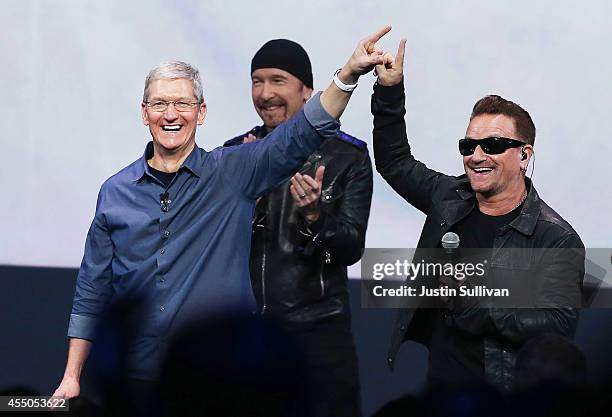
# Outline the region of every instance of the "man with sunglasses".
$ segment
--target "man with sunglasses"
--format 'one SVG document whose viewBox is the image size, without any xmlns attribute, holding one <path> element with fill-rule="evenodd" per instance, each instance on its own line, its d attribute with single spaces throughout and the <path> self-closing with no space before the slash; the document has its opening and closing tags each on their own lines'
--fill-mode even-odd
<svg viewBox="0 0 612 417">
<path fill-rule="evenodd" d="M 526 173 L 528 165 L 534 153 L 535 127 L 528 113 L 518 105 L 499 96 L 491 95 L 480 99 L 473 108 L 465 137 L 459 140 L 459 151 L 462 156 L 465 174 L 457 177 L 436 172 L 414 158 L 408 143 L 404 118 L 403 43 L 395 60 L 386 66 L 377 66 L 378 81 L 372 99 L 372 112 L 374 116 L 374 154 L 377 169 L 394 190 L 427 216 L 418 244 L 418 248 L 440 248 L 442 238 L 448 231 L 460 235 L 460 248 L 479 248 L 483 253 L 498 254 L 491 261 L 490 269 L 501 282 L 509 282 L 521 273 L 532 282 L 520 282 L 527 286 L 536 281 L 544 283 L 542 290 L 533 296 L 539 308 L 500 308 L 494 304 L 485 306 L 457 296 L 452 305 L 439 298 L 435 308 L 402 309 L 399 313 L 387 359 L 391 368 L 402 342 L 409 339 L 426 344 L 429 349 L 428 384 L 445 385 L 485 380 L 499 388 L 508 389 L 512 386 L 512 371 L 516 352 L 529 338 L 546 333 L 554 333 L 569 337 L 575 332 L 584 264 L 584 247 L 579 237 L 569 224 L 541 200 Z M 542 252 L 552 248 L 563 251 L 546 264 L 538 263 Z M 525 259 L 508 256 L 508 248 L 525 250 Z"/>
</svg>

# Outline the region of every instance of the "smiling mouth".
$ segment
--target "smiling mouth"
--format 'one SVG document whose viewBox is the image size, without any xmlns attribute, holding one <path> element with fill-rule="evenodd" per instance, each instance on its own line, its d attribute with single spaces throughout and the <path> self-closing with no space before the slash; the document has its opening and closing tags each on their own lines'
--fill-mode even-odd
<svg viewBox="0 0 612 417">
<path fill-rule="evenodd" d="M 478 174 L 487 174 L 493 171 L 494 169 L 490 167 L 479 167 L 477 168 L 471 168 L 472 170 L 473 171 Z"/>
<path fill-rule="evenodd" d="M 264 105 L 260 106 L 263 111 L 275 111 L 284 107 L 283 105 L 279 104 L 273 104 L 271 105 L 267 104 L 269 105 Z"/>
<path fill-rule="evenodd" d="M 182 126 L 183 125 L 163 125 L 162 128 L 163 131 L 168 132 L 178 132 L 181 130 Z"/>
</svg>

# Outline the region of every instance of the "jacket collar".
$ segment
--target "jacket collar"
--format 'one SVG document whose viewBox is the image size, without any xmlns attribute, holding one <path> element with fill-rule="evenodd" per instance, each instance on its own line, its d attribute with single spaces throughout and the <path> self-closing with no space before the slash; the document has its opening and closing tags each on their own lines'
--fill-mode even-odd
<svg viewBox="0 0 612 417">
<path fill-rule="evenodd" d="M 525 178 L 525 183 L 528 193 L 520 213 L 509 225 L 521 233 L 528 236 L 533 235 L 541 209 L 541 201 L 538 194 L 529 178 Z"/>
<path fill-rule="evenodd" d="M 443 207 L 442 216 L 448 225 L 455 224 L 465 217 L 475 207 L 476 203 L 475 194 L 469 185 L 469 181 L 465 175 L 458 177 L 459 181 L 458 186 L 455 191 L 455 197 L 449 199 Z M 520 213 L 520 214 L 508 225 L 524 235 L 531 236 L 535 229 L 540 212 L 541 202 L 538 194 L 529 178 L 525 178 L 525 183 L 528 193 Z M 460 197 L 457 200 L 456 196 Z"/>
</svg>

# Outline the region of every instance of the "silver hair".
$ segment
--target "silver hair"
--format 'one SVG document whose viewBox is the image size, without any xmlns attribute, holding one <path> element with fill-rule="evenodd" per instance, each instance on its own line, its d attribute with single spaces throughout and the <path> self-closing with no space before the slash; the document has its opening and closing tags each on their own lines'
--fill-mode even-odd
<svg viewBox="0 0 612 417">
<path fill-rule="evenodd" d="M 169 61 L 160 64 L 151 69 L 145 80 L 145 85 L 143 97 L 143 101 L 147 101 L 149 93 L 149 86 L 152 81 L 163 79 L 189 79 L 193 85 L 193 92 L 199 103 L 203 103 L 203 90 L 200 75 L 198 69 L 188 63 L 180 61 Z"/>
</svg>

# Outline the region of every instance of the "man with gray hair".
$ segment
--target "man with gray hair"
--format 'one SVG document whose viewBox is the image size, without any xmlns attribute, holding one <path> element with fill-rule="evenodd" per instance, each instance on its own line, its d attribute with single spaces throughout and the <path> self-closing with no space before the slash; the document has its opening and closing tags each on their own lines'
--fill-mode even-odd
<svg viewBox="0 0 612 417">
<path fill-rule="evenodd" d="M 257 310 L 249 279 L 249 253 L 252 217 L 256 199 L 293 174 L 324 139 L 333 137 L 339 126 L 338 120 L 352 95 L 346 85 L 356 84 L 359 77 L 389 58 L 373 46 L 391 27 L 386 27 L 360 42 L 351 57 L 324 92 L 316 95 L 290 120 L 274 129 L 267 140 L 229 148 L 221 147 L 208 152 L 195 145 L 196 126 L 203 124 L 207 111 L 198 70 L 188 64 L 176 61 L 163 64 L 153 69 L 147 77 L 141 110 L 144 124 L 148 126 L 153 140 L 147 145 L 143 156 L 114 175 L 103 184 L 99 193 L 94 219 L 87 236 L 84 255 L 77 280 L 68 333 L 70 339 L 67 364 L 63 379 L 53 396 L 72 398 L 80 394 L 80 376 L 98 327 L 111 302 L 118 300 L 137 300 L 120 321 L 133 324 L 124 362 L 128 379 L 144 382 L 158 380 L 161 357 L 170 334 L 185 323 L 233 311 L 252 312 Z"/>
</svg>

